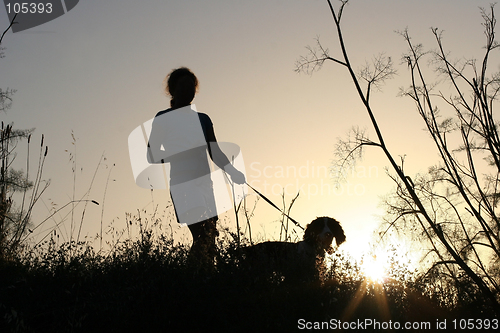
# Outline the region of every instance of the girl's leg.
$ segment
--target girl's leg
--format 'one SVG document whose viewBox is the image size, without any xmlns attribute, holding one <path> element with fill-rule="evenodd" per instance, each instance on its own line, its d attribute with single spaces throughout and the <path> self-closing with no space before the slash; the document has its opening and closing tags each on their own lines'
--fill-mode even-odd
<svg viewBox="0 0 500 333">
<path fill-rule="evenodd" d="M 198 262 L 203 265 L 208 265 L 212 266 L 217 252 L 216 245 L 216 238 L 218 234 L 216 227 L 217 216 L 200 222 L 188 225 L 193 238 L 193 243 L 189 253 L 190 259 L 194 262 Z"/>
</svg>

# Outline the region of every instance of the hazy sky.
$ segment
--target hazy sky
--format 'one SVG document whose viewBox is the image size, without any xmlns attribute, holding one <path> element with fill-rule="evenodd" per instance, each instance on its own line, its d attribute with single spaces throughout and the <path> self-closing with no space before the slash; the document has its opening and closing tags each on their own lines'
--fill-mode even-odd
<svg viewBox="0 0 500 333">
<path fill-rule="evenodd" d="M 166 191 L 150 192 L 135 185 L 128 155 L 127 138 L 131 131 L 170 104 L 163 92 L 163 79 L 170 70 L 179 66 L 189 66 L 199 78 L 200 90 L 194 101 L 199 111 L 210 114 L 218 140 L 237 143 L 242 149 L 248 180 L 279 204 L 281 188 L 287 188 L 287 202 L 299 189 L 301 194 L 292 211 L 292 216 L 305 225 L 317 216 L 329 215 L 341 221 L 348 236 L 347 247 L 360 249 L 381 219 L 380 198 L 393 188 L 383 169 L 387 164 L 379 150 L 369 150 L 353 175 L 337 191 L 325 172 L 331 165 L 336 139 L 344 136 L 352 126 L 366 127 L 371 138 L 375 138 L 367 116 L 344 68 L 329 62 L 313 76 L 294 73 L 295 62 L 318 35 L 333 56 L 341 56 L 327 2 L 322 0 L 192 1 L 168 1 L 94 0 L 81 2 L 64 16 L 25 32 L 7 33 L 2 46 L 6 47 L 5 58 L 0 60 L 0 86 L 17 89 L 11 110 L 0 116 L 3 121 L 14 122 L 17 128 L 36 128 L 35 137 L 44 136 L 49 149 L 44 176 L 52 182 L 32 219 L 35 223 L 47 215 L 52 201 L 61 206 L 72 199 L 74 178 L 76 174 L 76 197 L 81 197 L 87 189 L 102 155 L 106 157 L 98 172 L 89 197 L 102 203 L 109 169 L 114 163 L 103 206 L 88 206 L 83 227 L 84 234 L 94 236 L 99 230 L 102 213 L 105 227 L 115 218 L 115 228 L 125 229 L 125 212 L 133 213 L 142 208 L 152 211 L 153 205 L 166 206 L 169 197 Z M 344 10 L 343 29 L 351 61 L 356 69 L 381 51 L 393 58 L 400 74 L 373 97 L 373 106 L 389 147 L 395 156 L 405 154 L 408 173 L 423 172 L 437 157 L 410 100 L 396 97 L 399 87 L 409 85 L 408 70 L 399 61 L 406 48 L 404 40 L 393 31 L 407 28 L 415 41 L 434 49 L 430 26 L 445 30 L 444 43 L 456 58 L 480 56 L 483 37 L 479 6 L 488 7 L 490 0 L 353 0 Z M 277 238 L 279 214 L 261 200 L 252 221 L 253 231 L 268 239 Z M 8 25 L 7 12 L 2 8 L 0 12 L 0 28 L 2 32 Z M 73 174 L 69 151 L 76 157 L 78 170 Z M 22 168 L 25 160 L 20 153 L 17 161 Z M 225 225 L 234 226 L 234 222 L 224 221 Z M 74 146 L 71 132 L 77 140 Z"/>
</svg>

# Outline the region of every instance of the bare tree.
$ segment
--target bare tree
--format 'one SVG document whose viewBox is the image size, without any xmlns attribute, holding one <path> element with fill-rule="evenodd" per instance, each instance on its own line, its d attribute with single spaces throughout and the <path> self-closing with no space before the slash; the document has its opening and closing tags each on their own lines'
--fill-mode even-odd
<svg viewBox="0 0 500 333">
<path fill-rule="evenodd" d="M 340 0 L 338 13 L 331 2 L 327 0 L 336 28 L 342 55 L 339 59 L 331 57 L 318 40 L 316 47 L 308 49 L 310 54 L 299 59 L 296 65 L 296 71 L 310 73 L 321 68 L 326 61 L 331 61 L 347 69 L 376 133 L 376 140 L 371 140 L 361 131 L 354 129 L 352 137 L 338 142 L 339 170 L 347 164 L 354 163 L 365 146 L 375 146 L 382 150 L 395 174 L 390 175 L 397 185 L 395 193 L 387 201 L 389 212 L 389 227 L 409 228 L 419 230 L 424 239 L 431 243 L 431 252 L 435 255 L 432 270 L 438 267 L 455 281 L 464 275 L 473 282 L 477 290 L 498 309 L 500 290 L 498 279 L 499 275 L 500 242 L 499 238 L 500 224 L 496 214 L 499 197 L 500 149 L 497 124 L 493 115 L 493 109 L 500 86 L 500 73 L 488 75 L 487 66 L 491 51 L 497 48 L 494 31 L 496 22 L 492 5 L 489 11 L 482 9 L 486 39 L 485 55 L 479 66 L 476 61 L 452 62 L 443 47 L 441 33 L 433 29 L 438 48 L 436 52 L 424 52 L 422 46 L 413 43 L 407 30 L 401 33 L 409 49 L 403 60 L 409 69 L 411 77 L 410 87 L 401 91 L 401 95 L 412 98 L 437 148 L 441 160 L 438 165 L 430 168 L 428 174 L 412 178 L 404 171 L 404 159 L 397 160 L 391 153 L 387 146 L 370 103 L 370 94 L 396 73 L 391 59 L 382 54 L 374 58 L 373 62 L 357 73 L 353 70 L 344 42 L 341 26 L 342 13 L 349 0 Z M 438 90 L 438 85 L 428 83 L 422 67 L 423 59 L 428 56 L 432 57 L 434 65 L 451 86 L 453 91 L 448 94 Z M 440 106 L 450 109 L 454 116 L 443 118 Z M 486 168 L 491 171 L 482 179 L 481 172 Z M 456 148 L 452 147 L 457 138 L 462 141 Z M 483 158 L 487 161 L 486 166 L 479 163 Z"/>
</svg>

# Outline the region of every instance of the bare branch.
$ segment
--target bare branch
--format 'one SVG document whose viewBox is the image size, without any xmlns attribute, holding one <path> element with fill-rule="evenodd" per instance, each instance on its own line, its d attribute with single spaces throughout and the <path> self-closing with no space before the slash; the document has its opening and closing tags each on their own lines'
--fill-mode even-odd
<svg viewBox="0 0 500 333">
<path fill-rule="evenodd" d="M 316 43 L 315 47 L 307 46 L 308 53 L 306 56 L 302 56 L 296 61 L 295 68 L 295 72 L 299 73 L 303 72 L 312 75 L 313 72 L 320 70 L 323 65 L 325 61 L 329 60 L 334 62 L 345 66 L 345 63 L 337 59 L 330 57 L 328 49 L 323 47 L 320 41 L 319 36 L 316 36 Z"/>
<path fill-rule="evenodd" d="M 393 63 L 391 57 L 384 56 L 386 55 L 382 53 L 377 56 L 373 58 L 371 64 L 367 62 L 365 66 L 358 73 L 358 79 L 363 80 L 367 82 L 367 88 L 366 99 L 369 100 L 369 96 L 371 91 L 371 88 L 374 87 L 379 91 L 386 80 L 393 78 L 398 72 L 394 69 Z"/>
<path fill-rule="evenodd" d="M 0 37 L 0 46 L 2 42 L 2 41 L 4 37 L 4 36 L 7 32 L 12 26 L 13 24 L 17 24 L 19 22 L 15 22 L 16 16 L 17 18 L 18 13 L 16 13 L 12 19 L 9 26 L 8 27 L 2 34 Z"/>
</svg>

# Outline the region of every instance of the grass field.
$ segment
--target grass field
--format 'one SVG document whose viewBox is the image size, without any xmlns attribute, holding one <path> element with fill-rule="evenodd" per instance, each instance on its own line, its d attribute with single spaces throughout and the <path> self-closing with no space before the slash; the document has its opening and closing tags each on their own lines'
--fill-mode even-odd
<svg viewBox="0 0 500 333">
<path fill-rule="evenodd" d="M 422 279 L 394 263 L 384 282 L 372 282 L 362 274 L 359 266 L 340 254 L 329 257 L 329 267 L 322 282 L 290 283 L 278 277 L 263 280 L 255 278 L 247 271 L 241 269 L 235 252 L 236 242 L 230 241 L 221 246 L 217 265 L 211 270 L 203 269 L 187 260 L 188 247 L 173 244 L 172 240 L 162 236 L 154 237 L 147 231 L 138 240 L 123 242 L 106 254 L 96 253 L 92 247 L 82 242 L 57 246 L 54 240 L 49 241 L 32 252 L 0 263 L 0 332 L 288 332 L 321 329 L 348 329 L 352 331 L 383 331 L 408 325 L 416 331 L 425 331 L 426 325 L 435 330 L 446 321 L 446 328 L 453 330 L 453 319 L 458 326 L 461 319 L 494 319 L 495 313 L 485 301 L 477 298 L 468 281 L 460 281 L 462 287 L 430 279 Z M 228 238 L 235 237 L 227 232 Z"/>
</svg>

